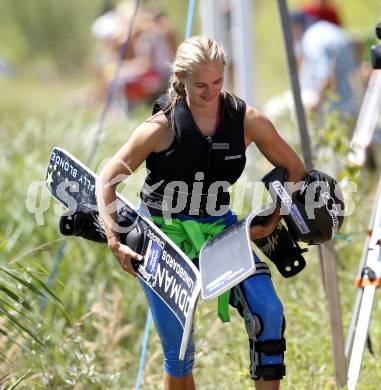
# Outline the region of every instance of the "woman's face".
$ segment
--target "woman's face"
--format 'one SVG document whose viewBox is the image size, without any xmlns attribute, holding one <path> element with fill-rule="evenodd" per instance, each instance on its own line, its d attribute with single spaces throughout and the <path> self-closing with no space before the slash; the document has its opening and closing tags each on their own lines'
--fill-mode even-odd
<svg viewBox="0 0 381 390">
<path fill-rule="evenodd" d="M 185 89 L 190 103 L 196 106 L 203 107 L 209 107 L 214 105 L 218 101 L 221 90 L 222 90 L 224 78 L 224 68 L 222 64 L 208 63 L 197 67 L 188 77 L 182 80 L 185 86 Z"/>
</svg>

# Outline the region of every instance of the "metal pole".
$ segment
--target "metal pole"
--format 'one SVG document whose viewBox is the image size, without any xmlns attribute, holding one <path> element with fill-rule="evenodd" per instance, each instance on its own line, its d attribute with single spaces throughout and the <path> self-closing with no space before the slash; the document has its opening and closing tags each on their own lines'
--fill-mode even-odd
<svg viewBox="0 0 381 390">
<path fill-rule="evenodd" d="M 321 245 L 322 255 L 321 259 L 324 265 L 322 271 L 324 276 L 325 282 L 326 297 L 328 302 L 328 307 L 330 319 L 332 346 L 335 368 L 337 387 L 344 387 L 347 382 L 347 360 L 344 351 L 344 346 L 345 342 L 343 330 L 340 299 L 340 295 L 337 278 L 337 264 L 333 240 Z"/>
<path fill-rule="evenodd" d="M 368 83 L 362 103 L 358 116 L 356 125 L 351 142 L 351 147 L 352 151 L 349 155 L 349 162 L 358 166 L 362 166 L 365 164 L 368 146 L 371 144 L 380 114 L 381 100 L 381 70 L 373 70 Z"/>
<path fill-rule="evenodd" d="M 347 363 L 344 351 L 344 341 L 340 302 L 340 297 L 337 279 L 336 260 L 333 241 L 331 241 L 321 245 L 318 250 L 323 284 L 328 302 L 332 340 L 332 345 L 335 367 L 337 386 L 342 387 L 346 386 L 347 370 Z M 307 126 L 304 109 L 302 102 L 296 63 L 293 47 L 293 40 L 288 8 L 286 0 L 277 0 L 281 20 L 284 39 L 287 55 L 288 65 L 294 100 L 303 153 L 305 164 L 308 170 L 312 168 L 312 163 L 311 146 Z"/>
<path fill-rule="evenodd" d="M 348 390 L 353 390 L 356 388 L 360 373 L 366 341 L 367 339 L 373 304 L 376 291 L 376 281 L 381 277 L 381 258 L 379 242 L 381 223 L 381 177 L 380 175 L 378 186 L 376 200 L 372 213 L 368 229 L 368 236 L 365 242 L 363 253 L 356 279 L 358 290 L 346 343 L 345 352 L 348 359 Z"/>
<path fill-rule="evenodd" d="M 287 2 L 286 0 L 277 0 L 279 9 L 282 26 L 284 41 L 287 54 L 288 66 L 294 101 L 301 140 L 303 156 L 305 164 L 308 170 L 312 169 L 313 163 L 312 165 L 311 147 L 309 135 L 307 127 L 304 109 L 302 101 L 296 63 L 293 46 L 293 40 Z"/>
</svg>

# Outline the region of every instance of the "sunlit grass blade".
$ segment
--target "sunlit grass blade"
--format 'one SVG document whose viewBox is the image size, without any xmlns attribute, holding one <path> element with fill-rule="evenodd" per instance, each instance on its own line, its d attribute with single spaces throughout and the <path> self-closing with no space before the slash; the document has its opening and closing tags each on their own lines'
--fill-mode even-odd
<svg viewBox="0 0 381 390">
<path fill-rule="evenodd" d="M 9 288 L 3 285 L 0 285 L 0 291 L 2 291 L 9 297 L 15 301 L 23 306 L 26 310 L 31 311 L 33 310 L 30 304 L 23 298 L 18 295 Z"/>
<path fill-rule="evenodd" d="M 17 380 L 16 381 L 15 383 L 8 386 L 6 386 L 4 390 L 14 390 L 27 376 L 30 372 L 32 370 L 28 370 L 26 373 Z"/>
<path fill-rule="evenodd" d="M 43 296 L 47 298 L 50 296 L 57 300 L 59 303 L 63 304 L 61 300 L 48 288 L 41 282 L 40 288 L 41 286 L 42 290 L 37 288 L 36 286 L 29 282 L 23 279 L 5 268 L 0 266 L 0 270 L 1 270 L 9 276 L 11 277 L 30 290 L 36 294 L 39 295 Z M 45 290 L 47 294 L 44 293 Z"/>
</svg>

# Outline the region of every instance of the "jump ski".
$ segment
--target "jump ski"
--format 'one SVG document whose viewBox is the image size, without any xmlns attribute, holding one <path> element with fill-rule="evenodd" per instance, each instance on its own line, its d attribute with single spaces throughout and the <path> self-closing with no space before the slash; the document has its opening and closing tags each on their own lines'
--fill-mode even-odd
<svg viewBox="0 0 381 390">
<path fill-rule="evenodd" d="M 366 342 L 376 288 L 381 285 L 381 254 L 380 250 L 381 238 L 381 178 L 380 176 L 376 200 L 369 226 L 368 233 L 368 237 L 365 244 L 356 280 L 358 290 L 345 348 L 345 353 L 348 359 L 348 390 L 353 390 L 356 388 L 360 372 L 363 355 Z"/>
<path fill-rule="evenodd" d="M 200 252 L 201 293 L 204 300 L 211 300 L 239 283 L 254 273 L 259 274 L 269 272 L 263 269 L 262 265 L 257 268 L 255 263 L 250 235 L 250 227 L 254 225 L 262 225 L 275 208 L 275 204 L 270 204 L 261 207 L 233 225 L 203 245 Z M 255 245 L 267 258 L 273 262 L 282 276 L 286 278 L 295 276 L 305 268 L 306 263 L 302 255 L 308 249 L 301 249 L 283 224 L 280 221 L 278 225 L 268 237 L 254 240 Z"/>
<path fill-rule="evenodd" d="M 200 252 L 200 257 L 199 261 L 202 284 L 201 288 L 202 298 L 205 300 L 211 300 L 237 284 L 255 272 L 255 263 L 252 253 L 250 235 L 250 224 L 256 214 L 253 212 L 244 219 L 229 227 L 224 231 L 203 245 Z"/>
<path fill-rule="evenodd" d="M 199 271 L 187 256 L 148 218 L 137 212 L 131 204 L 119 194 L 117 194 L 117 209 L 119 225 L 125 228 L 126 233 L 121 234 L 121 239 L 143 256 L 145 261 L 135 263 L 135 269 L 139 278 L 151 288 L 173 312 L 184 330 L 179 358 L 184 359 L 192 326 L 192 320 L 201 287 Z M 60 226 L 61 232 L 67 235 L 78 235 L 94 241 L 107 243 L 103 226 L 98 214 L 95 187 L 97 175 L 64 149 L 56 147 L 52 150 L 49 161 L 46 178 L 46 186 L 51 195 L 63 205 L 69 212 L 61 219 Z"/>
</svg>

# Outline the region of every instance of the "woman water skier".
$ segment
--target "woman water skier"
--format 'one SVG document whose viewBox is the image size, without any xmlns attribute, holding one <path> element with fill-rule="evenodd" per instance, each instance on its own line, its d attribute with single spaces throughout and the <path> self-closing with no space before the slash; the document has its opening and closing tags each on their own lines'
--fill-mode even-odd
<svg viewBox="0 0 381 390">
<path fill-rule="evenodd" d="M 241 175 L 246 162 L 245 149 L 254 142 L 266 159 L 275 166 L 287 168 L 288 182 L 300 182 L 306 175 L 305 166 L 293 150 L 279 135 L 270 121 L 259 111 L 223 88 L 226 59 L 223 49 L 215 40 L 197 35 L 186 40 L 178 48 L 172 66 L 172 75 L 167 93 L 156 102 L 153 116 L 138 126 L 130 138 L 107 164 L 102 171 L 97 182 L 98 204 L 101 217 L 104 222 L 109 247 L 125 271 L 136 277 L 132 262 L 142 260 L 142 256 L 121 243 L 119 235 L 111 222 L 116 221 L 116 212 L 103 207 L 115 201 L 116 187 L 121 178 L 135 171 L 145 160 L 148 172 L 140 197 L 150 212 L 155 223 L 197 261 L 198 250 L 191 239 L 196 235 L 208 239 L 236 221 L 236 217 L 229 208 L 229 194 L 224 183 L 233 184 Z M 278 389 L 285 373 L 284 356 L 285 344 L 283 307 L 275 292 L 267 266 L 254 255 L 257 266 L 263 272 L 252 275 L 231 291 L 230 303 L 239 310 L 241 315 L 247 310 L 258 325 L 255 336 L 249 334 L 250 371 L 257 390 Z M 195 389 L 192 373 L 194 358 L 194 341 L 192 333 L 184 361 L 178 359 L 182 330 L 175 316 L 157 296 L 145 284 L 141 283 L 147 298 L 164 351 L 164 389 Z M 251 238 L 256 239 L 270 236 L 280 220 L 279 212 L 275 211 L 267 220 L 265 225 L 256 225 L 251 228 Z M 192 232 L 180 240 L 170 236 L 185 232 L 184 221 L 195 221 Z M 169 214 L 172 222 L 170 234 L 164 216 Z"/>
</svg>

